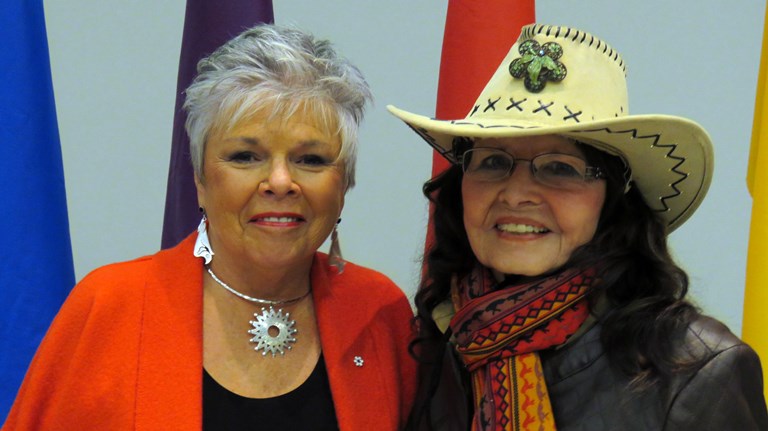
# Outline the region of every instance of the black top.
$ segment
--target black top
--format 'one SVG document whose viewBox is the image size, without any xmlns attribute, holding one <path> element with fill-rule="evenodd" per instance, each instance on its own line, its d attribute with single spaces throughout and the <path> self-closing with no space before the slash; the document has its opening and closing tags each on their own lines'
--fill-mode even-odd
<svg viewBox="0 0 768 431">
<path fill-rule="evenodd" d="M 338 430 L 337 422 L 326 369 L 322 355 L 321 355 L 315 368 L 306 381 L 296 389 L 286 394 L 271 398 L 259 399 L 243 397 L 228 390 L 216 381 L 203 369 L 203 429 L 207 431 L 218 430 L 234 431 L 239 430 L 314 430 L 323 431 Z"/>
</svg>

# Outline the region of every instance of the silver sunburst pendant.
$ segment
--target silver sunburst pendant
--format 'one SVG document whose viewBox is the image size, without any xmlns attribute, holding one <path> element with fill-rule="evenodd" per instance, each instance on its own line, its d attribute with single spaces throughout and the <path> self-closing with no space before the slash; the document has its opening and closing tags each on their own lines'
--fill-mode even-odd
<svg viewBox="0 0 768 431">
<path fill-rule="evenodd" d="M 273 358 L 278 353 L 284 355 L 287 350 L 291 350 L 292 344 L 297 342 L 294 336 L 297 332 L 295 325 L 295 320 L 289 320 L 291 313 L 283 313 L 283 309 L 274 310 L 273 305 L 287 305 L 296 303 L 310 295 L 311 289 L 302 295 L 291 299 L 283 300 L 268 300 L 251 297 L 237 291 L 229 286 L 218 278 L 210 267 L 206 265 L 206 269 L 216 283 L 231 293 L 242 299 L 250 302 L 269 306 L 269 310 L 263 307 L 261 315 L 254 313 L 255 320 L 249 321 L 253 328 L 248 331 L 254 337 L 249 341 L 256 344 L 254 351 L 262 350 L 262 356 L 271 353 Z"/>
<path fill-rule="evenodd" d="M 254 327 L 247 332 L 254 336 L 249 341 L 257 345 L 253 349 L 257 351 L 262 350 L 262 355 L 265 356 L 270 352 L 274 358 L 277 353 L 284 355 L 286 351 L 292 349 L 292 344 L 296 342 L 294 335 L 297 331 L 294 320 L 289 320 L 291 313 L 283 313 L 282 309 L 275 310 L 271 305 L 268 310 L 262 306 L 262 314 L 254 313 L 255 320 L 251 320 L 250 324 Z"/>
</svg>

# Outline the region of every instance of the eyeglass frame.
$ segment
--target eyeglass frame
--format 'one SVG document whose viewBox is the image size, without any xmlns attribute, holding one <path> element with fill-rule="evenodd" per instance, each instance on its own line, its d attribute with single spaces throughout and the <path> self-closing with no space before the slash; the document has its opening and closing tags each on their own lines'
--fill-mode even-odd
<svg viewBox="0 0 768 431">
<path fill-rule="evenodd" d="M 583 161 L 585 164 L 585 173 L 580 179 L 583 184 L 606 178 L 605 174 L 600 167 L 588 165 L 586 160 L 575 155 L 571 154 L 552 152 L 539 154 L 530 159 L 524 159 L 516 157 L 501 148 L 485 147 L 474 147 L 464 151 L 457 157 L 457 161 L 461 168 L 464 175 L 467 175 L 467 167 L 465 163 L 465 156 L 469 153 L 480 150 L 502 153 L 508 156 L 512 162 L 506 173 L 497 179 L 489 180 L 484 181 L 491 182 L 502 181 L 509 178 L 514 172 L 519 162 L 528 162 L 530 171 L 533 178 L 540 183 L 552 187 L 558 187 L 541 180 L 537 175 L 537 170 L 534 165 L 534 160 L 542 156 L 559 155 L 570 157 Z M 468 176 L 472 177 L 471 172 Z"/>
</svg>

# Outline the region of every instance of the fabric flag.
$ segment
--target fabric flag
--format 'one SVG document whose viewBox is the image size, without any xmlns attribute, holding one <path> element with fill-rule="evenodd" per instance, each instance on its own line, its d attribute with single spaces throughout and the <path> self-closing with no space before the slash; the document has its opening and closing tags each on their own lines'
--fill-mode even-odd
<svg viewBox="0 0 768 431">
<path fill-rule="evenodd" d="M 768 375 L 768 337 L 765 330 L 768 325 L 768 318 L 766 312 L 768 308 L 768 249 L 768 98 L 766 84 L 768 73 L 768 10 L 767 8 L 764 24 L 764 33 L 762 41 L 762 52 L 758 77 L 750 155 L 747 178 L 747 184 L 753 200 L 747 262 L 746 287 L 744 302 L 743 328 L 742 333 L 744 340 L 754 348 L 762 359 L 764 377 Z M 768 398 L 768 386 L 764 386 L 765 397 Z"/>
<path fill-rule="evenodd" d="M 182 108 L 184 101 L 184 90 L 190 85 L 196 74 L 196 67 L 199 60 L 212 52 L 218 47 L 247 28 L 260 23 L 274 23 L 273 9 L 271 0 L 231 0 L 224 2 L 219 2 L 204 0 L 188 0 L 187 3 L 179 66 L 171 154 L 168 179 L 162 239 L 162 248 L 168 248 L 177 244 L 194 230 L 200 221 L 189 148 L 189 141 L 184 128 L 186 115 Z"/>
<path fill-rule="evenodd" d="M 449 0 L 443 41 L 437 97 L 436 119 L 449 119 L 464 118 L 482 90 L 519 35 L 522 26 L 535 22 L 535 0 Z M 446 169 L 450 164 L 435 151 L 433 158 L 432 176 L 434 176 Z M 426 245 L 428 250 L 433 238 L 433 225 L 429 222 Z"/>
<path fill-rule="evenodd" d="M 0 379 L 0 422 L 4 421 L 36 348 L 75 280 L 69 231 L 61 151 L 56 116 L 42 0 L 6 0 L 0 10 L 0 54 L 5 61 L 0 73 L 0 193 L 4 202 L 2 243 L 5 251 L 0 262 Z"/>
</svg>

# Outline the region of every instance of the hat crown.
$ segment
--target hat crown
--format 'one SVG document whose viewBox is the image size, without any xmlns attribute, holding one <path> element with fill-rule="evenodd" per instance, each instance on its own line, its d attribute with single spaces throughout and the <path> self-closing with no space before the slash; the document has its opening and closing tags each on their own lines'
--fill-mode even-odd
<svg viewBox="0 0 768 431">
<path fill-rule="evenodd" d="M 628 102 L 625 65 L 619 53 L 597 37 L 576 29 L 552 25 L 532 24 L 522 28 L 520 37 L 510 50 L 478 98 L 468 114 L 466 119 L 514 119 L 523 127 L 572 125 L 628 115 Z"/>
</svg>

